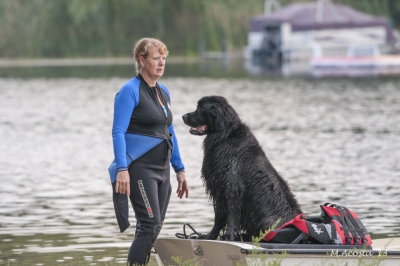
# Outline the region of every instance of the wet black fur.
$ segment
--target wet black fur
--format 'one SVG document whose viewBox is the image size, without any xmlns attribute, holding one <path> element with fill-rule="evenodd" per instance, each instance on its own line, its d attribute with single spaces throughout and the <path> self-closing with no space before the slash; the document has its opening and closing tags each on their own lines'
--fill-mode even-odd
<svg viewBox="0 0 400 266">
<path fill-rule="evenodd" d="M 183 116 L 184 123 L 192 127 L 203 125 L 207 126 L 206 136 L 203 143 L 204 155 L 202 169 L 202 176 L 205 184 L 206 190 L 213 202 L 215 215 L 214 225 L 210 233 L 206 234 L 206 239 L 217 239 L 221 230 L 226 229 L 222 239 L 227 240 L 239 240 L 242 233 L 248 236 L 259 236 L 260 231 L 266 229 L 280 219 L 279 226 L 295 217 L 301 210 L 294 196 L 291 192 L 288 185 L 273 167 L 256 139 L 249 129 L 240 119 L 237 113 L 228 103 L 224 97 L 218 96 L 208 96 L 200 99 L 196 110 Z"/>
</svg>

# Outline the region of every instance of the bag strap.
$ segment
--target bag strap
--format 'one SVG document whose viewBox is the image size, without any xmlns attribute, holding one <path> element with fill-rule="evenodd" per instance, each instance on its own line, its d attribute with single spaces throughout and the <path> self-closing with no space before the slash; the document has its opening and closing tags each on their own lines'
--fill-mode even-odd
<svg viewBox="0 0 400 266">
<path fill-rule="evenodd" d="M 344 231 L 346 240 L 346 244 L 351 244 L 351 242 L 352 238 L 350 237 L 349 232 L 351 233 L 355 241 L 355 244 L 358 244 L 361 240 L 361 243 L 367 243 L 368 241 L 365 237 L 365 233 L 364 235 L 365 230 L 362 228 L 360 226 L 352 215 L 349 209 L 345 207 L 334 204 L 328 204 L 330 205 L 325 205 L 337 209 L 341 216 L 340 218 L 338 217 L 341 221 L 342 225 L 342 230 Z"/>
<path fill-rule="evenodd" d="M 331 236 L 332 244 L 337 244 L 337 234 L 336 225 L 333 223 L 331 223 Z"/>
<path fill-rule="evenodd" d="M 303 232 L 302 232 L 290 243 L 293 244 L 299 244 L 304 240 L 308 238 L 310 236 L 307 233 Z"/>
<path fill-rule="evenodd" d="M 350 219 L 350 223 L 353 227 L 354 232 L 358 235 L 357 236 L 356 243 L 358 243 L 361 239 L 361 243 L 367 243 L 367 239 L 365 237 L 365 232 L 364 228 L 360 227 L 360 226 L 352 215 L 349 209 L 345 207 L 342 206 L 343 210 L 347 215 L 346 216 L 349 221 Z"/>
<path fill-rule="evenodd" d="M 346 241 L 345 245 L 351 245 L 351 242 L 352 238 L 349 233 L 350 229 L 348 224 L 345 219 L 346 215 L 344 213 L 341 208 L 342 208 L 341 206 L 331 203 L 325 203 L 324 206 L 330 207 L 335 209 L 339 212 L 340 216 L 335 216 L 338 221 L 341 225 L 341 228 L 340 228 L 344 233 Z M 332 239 L 333 241 L 333 236 Z"/>
<path fill-rule="evenodd" d="M 357 232 L 351 221 L 350 221 L 348 216 L 346 212 L 342 209 L 344 208 L 340 206 L 337 206 L 337 209 L 341 215 L 341 216 L 343 223 L 342 227 L 345 227 L 348 235 L 349 231 L 352 235 L 355 241 L 355 243 L 358 243 L 359 239 L 358 233 Z M 351 244 L 352 237 L 349 236 L 349 239 L 346 235 L 346 244 Z"/>
</svg>

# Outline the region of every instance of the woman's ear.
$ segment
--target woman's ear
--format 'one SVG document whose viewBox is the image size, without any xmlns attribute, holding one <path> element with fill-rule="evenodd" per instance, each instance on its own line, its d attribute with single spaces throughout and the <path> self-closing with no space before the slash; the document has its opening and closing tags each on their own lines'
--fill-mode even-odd
<svg viewBox="0 0 400 266">
<path fill-rule="evenodd" d="M 145 58 L 141 55 L 139 57 L 139 64 L 141 67 L 142 69 L 144 66 L 144 62 Z"/>
</svg>

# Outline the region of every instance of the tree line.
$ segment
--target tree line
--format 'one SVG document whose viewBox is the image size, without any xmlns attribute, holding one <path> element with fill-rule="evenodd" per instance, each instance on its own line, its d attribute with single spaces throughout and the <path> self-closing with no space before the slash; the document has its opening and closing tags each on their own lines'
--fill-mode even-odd
<svg viewBox="0 0 400 266">
<path fill-rule="evenodd" d="M 0 57 L 20 58 L 29 57 L 95 57 L 128 56 L 135 41 L 142 37 L 156 37 L 164 41 L 173 55 L 196 55 L 201 47 L 207 50 L 220 50 L 222 43 L 226 43 L 229 50 L 240 50 L 247 42 L 248 22 L 250 18 L 263 13 L 264 5 L 264 0 L 113 0 L 0 0 Z M 360 11 L 375 15 L 386 17 L 395 25 L 400 25 L 400 1 L 394 0 L 333 0 L 332 2 L 348 5 Z M 282 6 L 295 2 L 308 2 L 305 0 L 280 0 Z"/>
</svg>

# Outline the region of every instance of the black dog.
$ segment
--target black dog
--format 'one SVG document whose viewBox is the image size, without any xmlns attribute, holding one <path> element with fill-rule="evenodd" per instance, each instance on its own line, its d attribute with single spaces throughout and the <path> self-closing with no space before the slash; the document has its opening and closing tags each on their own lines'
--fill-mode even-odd
<svg viewBox="0 0 400 266">
<path fill-rule="evenodd" d="M 215 215 L 214 225 L 211 231 L 203 238 L 210 239 L 217 239 L 221 229 L 227 229 L 221 239 L 228 240 L 238 240 L 245 235 L 247 240 L 253 236 L 259 236 L 260 232 L 275 224 L 279 226 L 295 217 L 301 210 L 294 196 L 291 192 L 288 185 L 273 167 L 254 136 L 246 125 L 242 123 L 237 113 L 228 103 L 224 97 L 218 96 L 210 96 L 200 99 L 196 111 L 183 115 L 184 123 L 191 127 L 190 133 L 196 135 L 206 135 L 203 144 L 204 155 L 202 169 L 202 177 L 205 183 L 206 190 L 213 202 Z"/>
</svg>

